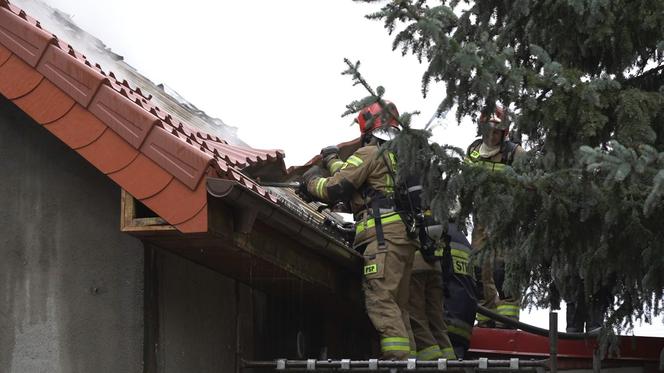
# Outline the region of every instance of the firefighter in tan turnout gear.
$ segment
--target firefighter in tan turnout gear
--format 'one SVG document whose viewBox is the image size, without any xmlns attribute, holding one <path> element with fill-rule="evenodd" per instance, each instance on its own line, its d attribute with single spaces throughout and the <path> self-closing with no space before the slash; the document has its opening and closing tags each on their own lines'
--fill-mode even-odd
<svg viewBox="0 0 664 373">
<path fill-rule="evenodd" d="M 465 162 L 492 172 L 503 172 L 506 167 L 510 167 L 514 160 L 524 154 L 525 150 L 519 145 L 508 140 L 509 124 L 506 109 L 498 105 L 493 114 L 489 116 L 482 114 L 479 119 L 479 128 L 482 138 L 475 140 L 468 148 Z M 503 294 L 502 287 L 505 275 L 504 268 L 504 261 L 500 255 L 486 255 L 480 263 L 481 271 L 481 280 L 483 292 L 483 306 L 505 316 L 518 320 L 520 308 L 520 294 Z M 471 246 L 476 250 L 482 250 L 490 238 L 484 226 L 475 221 Z M 502 325 L 494 325 L 493 321 L 482 315 L 477 314 L 478 326 L 489 327 Z"/>
<path fill-rule="evenodd" d="M 362 137 L 362 147 L 343 163 L 334 152 L 323 152 L 324 162 L 331 176 L 322 177 L 326 171 L 315 166 L 304 174 L 304 183 L 306 190 L 301 192 L 310 194 L 314 199 L 330 203 L 349 200 L 356 224 L 354 248 L 364 254 L 363 287 L 367 314 L 381 337 L 382 359 L 408 359 L 415 347 L 409 321 L 408 304 L 409 281 L 414 254 L 418 247 L 416 241 L 408 237 L 405 226 L 395 204 L 394 193 L 394 176 L 396 165 L 396 157 L 393 153 L 380 151 L 381 143 L 390 139 L 399 131 L 397 110 L 394 104 L 383 100 L 383 105 L 377 102 L 361 110 L 357 119 Z"/>
</svg>

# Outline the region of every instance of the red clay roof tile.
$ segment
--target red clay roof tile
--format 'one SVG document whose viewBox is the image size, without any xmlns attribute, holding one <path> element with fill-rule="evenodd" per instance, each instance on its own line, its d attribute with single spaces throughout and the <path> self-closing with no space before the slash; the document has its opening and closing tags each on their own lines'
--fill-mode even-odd
<svg viewBox="0 0 664 373">
<path fill-rule="evenodd" d="M 36 26 L 39 28 L 41 28 L 38 21 L 29 15 L 24 11 L 20 8 L 11 4 L 7 1 L 6 0 L 4 5 L 0 3 L 0 6 L 4 7 L 8 9 L 13 13 L 31 24 Z"/>
<path fill-rule="evenodd" d="M 37 121 L 45 125 L 47 129 L 171 224 L 183 232 L 199 232 L 207 230 L 207 192 L 203 180 L 206 175 L 224 177 L 235 180 L 272 202 L 277 204 L 277 198 L 245 175 L 241 169 L 247 166 L 266 165 L 283 168 L 283 152 L 276 150 L 259 150 L 230 144 L 216 136 L 202 131 L 177 118 L 174 114 L 161 109 L 151 100 L 152 96 L 124 81 L 119 81 L 112 72 L 105 73 L 98 64 L 93 64 L 69 45 L 42 29 L 38 22 L 5 0 L 0 0 L 0 93 L 12 100 Z"/>
<path fill-rule="evenodd" d="M 188 220 L 174 226 L 181 232 L 186 233 L 190 233 L 201 232 L 207 230 L 208 216 L 208 212 L 207 205 L 206 203 L 195 216 Z"/>
<path fill-rule="evenodd" d="M 45 128 L 52 133 L 62 141 L 73 149 L 77 149 L 88 145 L 99 138 L 108 127 L 88 111 L 78 104 L 74 104 L 76 105 L 63 117 L 52 123 L 45 125 Z"/>
<path fill-rule="evenodd" d="M 140 201 L 154 211 L 160 211 L 159 215 L 172 225 L 177 225 L 186 222 L 196 215 L 207 203 L 207 191 L 205 182 L 199 183 L 197 189 L 192 191 L 184 184 L 177 179 L 173 179 L 164 190 L 152 197 Z"/>
<path fill-rule="evenodd" d="M 263 161 L 264 162 L 283 158 L 283 152 L 276 150 L 261 150 L 214 142 L 209 142 L 209 146 L 219 154 L 219 157 L 236 166 L 243 167 Z"/>
<path fill-rule="evenodd" d="M 22 18 L 5 8 L 0 7 L 0 42 L 6 47 L 25 61 L 31 66 L 36 66 L 44 51 L 48 45 L 54 38 L 51 34 L 43 30 L 27 20 Z"/>
<path fill-rule="evenodd" d="M 209 134 L 200 132 L 196 132 L 196 135 L 200 138 L 204 140 L 214 141 L 220 143 L 227 144 L 228 142 L 221 139 L 219 137 L 213 136 Z"/>
<path fill-rule="evenodd" d="M 103 173 L 106 174 L 118 171 L 130 164 L 135 159 L 139 152 L 135 149 L 112 130 L 108 127 L 99 138 L 87 146 L 75 150 Z"/>
<path fill-rule="evenodd" d="M 204 138 L 198 136 L 199 132 L 198 128 L 192 126 L 188 124 L 183 122 L 179 122 L 178 125 L 178 130 L 194 141 L 201 145 L 205 143 Z"/>
<path fill-rule="evenodd" d="M 91 67 L 85 65 L 86 60 L 80 60 L 54 45 L 50 45 L 46 50 L 37 68 L 45 77 L 67 92 L 80 104 L 85 107 L 89 105 L 95 93 L 105 78 L 102 74 Z"/>
<path fill-rule="evenodd" d="M 0 44 L 0 66 L 4 64 L 10 57 L 12 55 L 11 51 Z"/>
<path fill-rule="evenodd" d="M 173 179 L 172 175 L 144 155 L 139 153 L 137 157 L 127 166 L 116 172 L 108 174 L 108 176 L 127 191 L 135 198 L 140 200 L 151 197 L 164 190 Z"/>
<path fill-rule="evenodd" d="M 229 171 L 229 167 L 226 162 L 220 159 L 215 159 L 214 163 L 216 163 L 219 169 L 224 175 Z"/>
<path fill-rule="evenodd" d="M 138 106 L 133 104 L 120 94 L 107 86 L 101 87 L 90 105 L 89 110 L 133 146 L 138 149 L 142 144 L 152 127 L 157 123 L 158 119 L 150 113 Z"/>
<path fill-rule="evenodd" d="M 75 104 L 74 100 L 57 87 L 47 79 L 43 79 L 37 87 L 26 95 L 25 95 L 13 101 L 18 106 L 40 124 L 47 124 L 55 121 L 63 117 Z M 43 104 L 48 102 L 48 105 Z"/>
<path fill-rule="evenodd" d="M 199 149 L 172 135 L 162 128 L 154 128 L 149 134 L 141 148 L 141 152 L 149 157 L 158 163 L 190 188 L 195 189 L 204 174 L 208 168 L 210 163 L 213 158 Z"/>
<path fill-rule="evenodd" d="M 15 55 L 12 55 L 0 68 L 0 93 L 9 99 L 12 100 L 22 96 L 30 92 L 40 83 L 43 78 L 43 76 Z"/>
</svg>

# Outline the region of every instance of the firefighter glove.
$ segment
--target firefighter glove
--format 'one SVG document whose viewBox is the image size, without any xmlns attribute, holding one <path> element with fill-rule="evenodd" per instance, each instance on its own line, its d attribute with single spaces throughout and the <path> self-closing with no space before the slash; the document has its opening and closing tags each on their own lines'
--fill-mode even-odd
<svg viewBox="0 0 664 373">
<path fill-rule="evenodd" d="M 328 146 L 322 149 L 320 153 L 324 163 L 326 164 L 332 159 L 338 157 L 339 149 L 337 146 L 333 145 L 332 146 Z"/>
<path fill-rule="evenodd" d="M 298 187 L 295 191 L 296 194 L 303 200 L 308 203 L 308 202 L 312 202 L 314 200 L 312 195 L 311 195 L 307 189 L 307 185 L 305 182 L 301 182 Z"/>
<path fill-rule="evenodd" d="M 320 166 L 316 165 L 314 165 L 306 171 L 303 175 L 303 184 L 307 184 L 312 180 L 317 177 L 322 177 L 323 175 L 323 170 Z"/>
</svg>

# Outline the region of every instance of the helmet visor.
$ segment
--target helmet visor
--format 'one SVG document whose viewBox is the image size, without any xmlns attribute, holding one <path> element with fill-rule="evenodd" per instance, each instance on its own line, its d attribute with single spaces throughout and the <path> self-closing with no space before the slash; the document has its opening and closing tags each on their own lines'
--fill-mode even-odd
<svg viewBox="0 0 664 373">
<path fill-rule="evenodd" d="M 379 139 L 384 141 L 388 141 L 393 139 L 398 135 L 399 131 L 399 130 L 393 127 L 380 127 L 382 128 L 375 129 L 371 134 L 375 137 Z"/>
</svg>

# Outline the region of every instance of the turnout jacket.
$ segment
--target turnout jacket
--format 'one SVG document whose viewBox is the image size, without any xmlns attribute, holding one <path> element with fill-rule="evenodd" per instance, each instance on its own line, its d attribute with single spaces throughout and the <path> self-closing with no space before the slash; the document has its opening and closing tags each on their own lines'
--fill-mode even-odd
<svg viewBox="0 0 664 373">
<path fill-rule="evenodd" d="M 307 182 L 307 189 L 315 198 L 328 203 L 335 203 L 341 201 L 349 201 L 351 210 L 354 215 L 356 225 L 355 248 L 376 239 L 375 222 L 371 201 L 381 195 L 392 201 L 392 206 L 383 206 L 380 211 L 382 228 L 386 241 L 401 242 L 408 240 L 405 227 L 399 215 L 394 206 L 394 180 L 397 164 L 396 156 L 390 152 L 381 152 L 378 145 L 368 145 L 359 149 L 344 162 L 337 158 L 328 161 L 326 165 L 332 176 L 328 177 L 315 177 Z"/>
<path fill-rule="evenodd" d="M 504 141 L 499 152 L 491 157 L 485 158 L 481 156 L 479 150 L 482 144 L 482 139 L 480 138 L 471 143 L 467 149 L 466 156 L 464 160 L 466 163 L 484 168 L 490 171 L 499 172 L 503 171 L 506 166 L 511 166 L 514 160 L 522 156 L 526 152 L 519 144 L 508 141 Z"/>
</svg>

